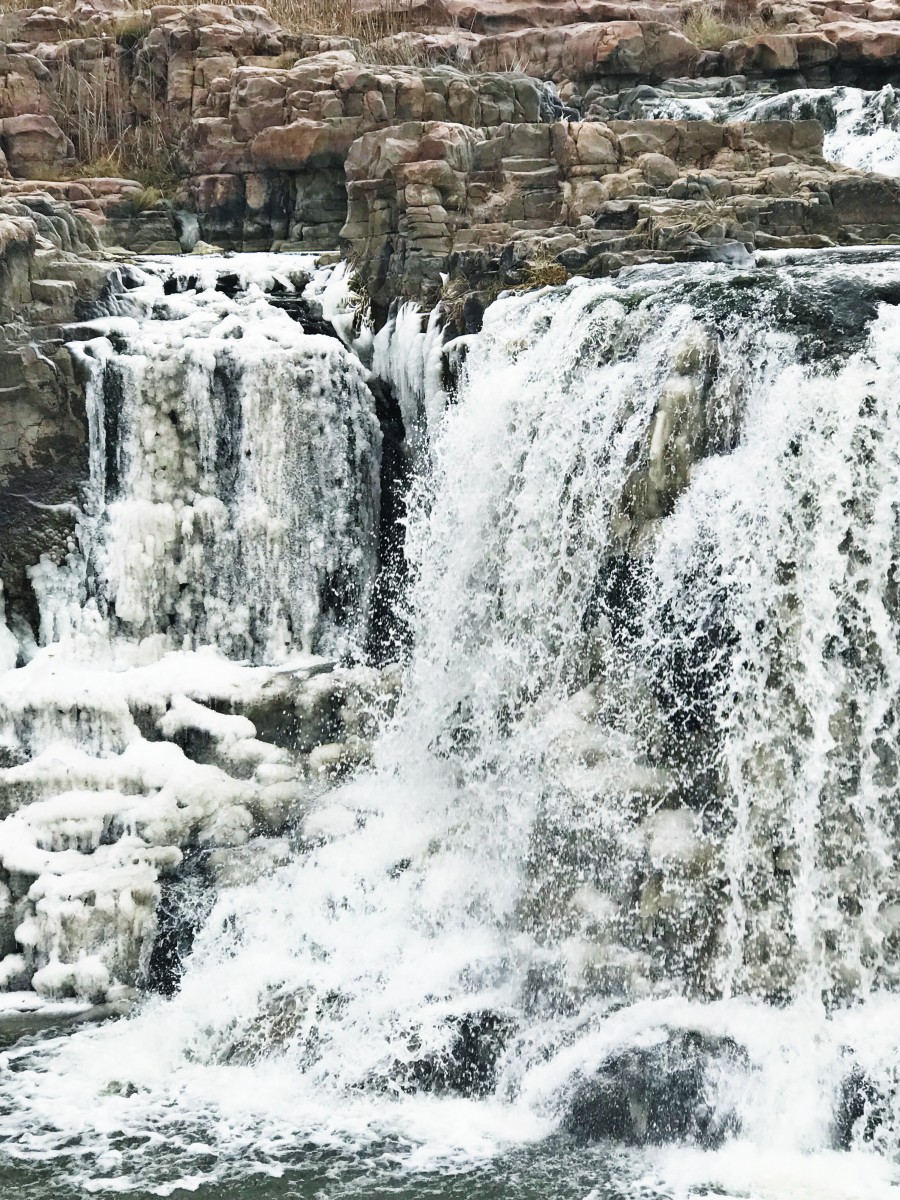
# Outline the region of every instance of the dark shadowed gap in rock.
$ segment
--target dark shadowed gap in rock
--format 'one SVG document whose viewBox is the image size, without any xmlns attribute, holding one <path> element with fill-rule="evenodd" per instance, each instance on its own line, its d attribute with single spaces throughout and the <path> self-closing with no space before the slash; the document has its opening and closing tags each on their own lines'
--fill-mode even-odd
<svg viewBox="0 0 900 1200">
<path fill-rule="evenodd" d="M 401 1072 L 403 1086 L 408 1089 L 441 1095 L 452 1094 L 470 1097 L 485 1096 L 492 1092 L 496 1084 L 499 1059 L 516 1027 L 510 1018 L 492 1011 L 482 1011 L 448 1019 L 448 1025 L 454 1026 L 451 1041 L 445 1053 L 429 1055 L 406 1064 Z M 414 1034 L 410 1044 L 416 1044 Z"/>
<path fill-rule="evenodd" d="M 320 602 L 323 615 L 332 616 L 338 625 L 343 624 L 359 599 L 359 588 L 354 573 L 345 566 L 341 566 L 325 573 L 320 590 Z"/>
<path fill-rule="evenodd" d="M 120 422 L 123 397 L 123 388 L 121 374 L 117 365 L 111 362 L 106 362 L 101 367 L 102 389 L 102 418 L 104 433 L 104 454 L 105 490 L 107 499 L 113 498 L 118 491 L 120 478 Z"/>
<path fill-rule="evenodd" d="M 378 569 L 373 592 L 368 651 L 374 661 L 380 664 L 400 658 L 409 646 L 409 629 L 402 611 L 402 599 L 407 577 L 407 565 L 404 551 L 406 504 L 406 495 L 410 480 L 410 466 L 404 449 L 405 435 L 399 404 L 392 390 L 380 380 L 373 380 L 369 385 L 376 402 L 376 412 L 383 436 L 380 478 L 381 502 L 378 532 Z"/>
<path fill-rule="evenodd" d="M 243 290 L 242 282 L 239 275 L 235 273 L 228 273 L 217 276 L 215 290 L 221 292 L 232 300 L 237 294 Z"/>
<path fill-rule="evenodd" d="M 146 990 L 168 996 L 177 992 L 198 931 L 208 918 L 216 898 L 216 893 L 206 873 L 207 852 L 195 851 L 187 853 L 176 873 L 163 879 L 160 884 L 160 897 L 156 912 L 156 933 L 147 965 Z"/>
<path fill-rule="evenodd" d="M 270 305 L 283 311 L 301 326 L 306 334 L 326 336 L 340 340 L 332 324 L 315 311 L 312 305 L 302 296 L 287 294 L 270 293 L 268 297 Z"/>
<path fill-rule="evenodd" d="M 243 418 L 239 385 L 241 373 L 235 363 L 220 358 L 217 362 L 212 376 L 211 397 L 216 411 L 222 413 L 224 418 L 216 427 L 216 478 L 220 496 L 232 513 L 237 499 L 236 493 L 243 428 Z"/>
</svg>

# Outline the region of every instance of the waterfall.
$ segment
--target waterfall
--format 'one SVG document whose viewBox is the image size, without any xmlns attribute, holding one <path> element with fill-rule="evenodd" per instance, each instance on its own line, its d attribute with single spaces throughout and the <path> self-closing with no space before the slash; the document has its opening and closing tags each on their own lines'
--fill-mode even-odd
<svg viewBox="0 0 900 1200">
<path fill-rule="evenodd" d="M 6 1052 L 0 1139 L 17 1157 L 60 1160 L 82 1187 L 170 1191 L 239 1174 L 330 1171 L 352 1183 L 377 1166 L 397 1180 L 509 1161 L 513 1178 L 538 1142 L 557 1166 L 548 1193 L 586 1195 L 599 1164 L 574 1148 L 596 1138 L 628 1149 L 614 1161 L 617 1196 L 686 1195 L 700 1187 L 764 1196 L 890 1196 L 897 1181 L 900 929 L 898 879 L 898 555 L 900 256 L 888 250 L 759 255 L 756 266 L 656 265 L 497 300 L 478 333 L 442 350 L 459 371 L 439 414 L 436 326 L 405 310 L 375 342 L 373 362 L 420 424 L 405 517 L 410 649 L 396 710 L 380 722 L 369 761 L 304 794 L 266 868 L 233 873 L 201 926 L 177 994 L 146 998 L 128 1020 Z M 198 717 L 158 672 L 204 668 L 204 642 L 217 646 L 216 669 L 266 673 L 287 644 L 339 653 L 359 635 L 366 588 L 340 626 L 317 601 L 328 560 L 359 564 L 377 500 L 377 436 L 366 398 L 372 380 L 337 342 L 302 332 L 246 279 L 238 301 L 193 284 L 188 299 L 160 273 L 144 286 L 159 314 L 139 329 L 120 315 L 82 352 L 116 373 L 130 435 L 117 440 L 116 485 L 91 519 L 82 584 L 113 642 L 153 638 L 169 656 L 123 671 L 126 715 L 153 684 L 161 722 L 211 728 L 222 748 L 257 738 L 220 707 Z M 191 462 L 192 492 L 265 512 L 175 543 L 209 609 L 176 598 L 170 562 L 127 549 L 164 525 L 157 506 L 198 503 L 149 469 L 167 403 L 198 428 L 194 458 L 164 450 L 156 465 Z M 252 424 L 271 456 L 263 469 L 213 457 L 222 414 L 240 410 L 235 437 Z M 268 484 L 323 458 L 314 504 L 288 505 Z M 178 320 L 204 384 L 162 389 Z M 287 388 L 305 403 L 312 374 L 329 427 L 289 425 Z M 328 544 L 292 567 L 291 521 Z M 144 751 L 134 738 L 105 750 L 110 774 Z M 228 401 L 208 385 L 223 362 L 238 380 Z M 242 375 L 225 335 L 238 327 L 248 345 Z M 224 620 L 246 591 L 252 619 Z"/>
<path fill-rule="evenodd" d="M 826 158 L 852 168 L 894 176 L 900 173 L 900 114 L 896 89 L 889 84 L 876 92 L 845 86 L 823 89 L 799 89 L 782 93 L 761 94 L 753 92 L 732 96 L 668 96 L 664 92 L 647 98 L 642 93 L 650 89 L 639 89 L 634 101 L 642 117 L 737 122 L 815 119 L 825 127 L 824 152 Z"/>
</svg>

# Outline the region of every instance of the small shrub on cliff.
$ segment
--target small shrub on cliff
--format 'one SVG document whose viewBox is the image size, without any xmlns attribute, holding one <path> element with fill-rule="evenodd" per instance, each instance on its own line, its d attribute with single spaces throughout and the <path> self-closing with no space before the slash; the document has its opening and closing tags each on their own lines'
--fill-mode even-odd
<svg viewBox="0 0 900 1200">
<path fill-rule="evenodd" d="M 567 282 L 570 277 L 568 270 L 554 258 L 548 250 L 541 250 L 526 264 L 524 290 L 531 290 L 551 286 L 559 286 Z"/>
<path fill-rule="evenodd" d="M 699 49 L 718 50 L 727 43 L 758 35 L 766 30 L 767 26 L 755 12 L 748 8 L 741 12 L 732 7 L 727 7 L 723 4 L 698 4 L 690 10 L 683 24 L 683 32 Z"/>
<path fill-rule="evenodd" d="M 353 329 L 354 335 L 358 335 L 369 316 L 371 308 L 371 298 L 365 280 L 358 269 L 354 269 L 351 262 L 351 273 L 348 278 L 347 283 L 349 310 L 353 315 Z"/>
</svg>

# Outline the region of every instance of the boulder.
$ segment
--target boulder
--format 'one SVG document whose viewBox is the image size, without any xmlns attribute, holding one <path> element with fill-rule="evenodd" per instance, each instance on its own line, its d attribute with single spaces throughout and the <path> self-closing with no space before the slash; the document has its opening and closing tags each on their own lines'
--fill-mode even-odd
<svg viewBox="0 0 900 1200">
<path fill-rule="evenodd" d="M 13 174 L 24 178 L 41 178 L 48 168 L 57 169 L 74 158 L 74 146 L 53 117 L 39 114 L 26 114 L 0 119 L 0 144 Z"/>
<path fill-rule="evenodd" d="M 886 21 L 872 22 L 860 20 L 839 20 L 822 25 L 818 31 L 835 45 L 837 55 L 842 63 L 856 63 L 870 65 L 888 66 L 900 58 L 900 21 Z"/>
<path fill-rule="evenodd" d="M 589 166 L 606 165 L 615 166 L 619 159 L 618 142 L 615 135 L 609 128 L 594 122 L 571 124 L 569 128 L 575 144 L 575 159 L 580 165 Z"/>
<path fill-rule="evenodd" d="M 250 146 L 250 159 L 254 168 L 298 171 L 312 167 L 341 166 L 347 157 L 355 136 L 355 131 L 326 123 L 298 119 L 289 125 L 266 129 L 255 137 Z"/>
<path fill-rule="evenodd" d="M 652 186 L 662 188 L 667 187 L 679 177 L 679 168 L 671 158 L 662 154 L 646 153 L 637 158 L 635 166 L 641 173 L 645 181 Z"/>
<path fill-rule="evenodd" d="M 719 1147 L 727 1138 L 739 1132 L 739 1119 L 731 1101 L 715 1093 L 715 1077 L 723 1075 L 736 1075 L 748 1069 L 746 1053 L 731 1039 L 683 1029 L 662 1029 L 656 1044 L 630 1047 L 613 1052 L 589 1075 L 577 1081 L 563 1121 L 563 1129 L 579 1142 L 609 1141 L 635 1145 L 657 1145 L 685 1141 L 709 1150 Z"/>
<path fill-rule="evenodd" d="M 8 59 L 11 68 L 5 72 L 0 72 L 0 116 L 7 117 L 33 114 L 46 115 L 49 111 L 50 100 L 48 95 L 33 71 L 26 68 L 17 69 L 23 55 Z"/>
<path fill-rule="evenodd" d="M 878 227 L 895 232 L 900 228 L 900 181 L 876 176 L 853 176 L 836 180 L 830 187 L 831 201 L 838 221 L 843 224 L 866 227 Z"/>
</svg>

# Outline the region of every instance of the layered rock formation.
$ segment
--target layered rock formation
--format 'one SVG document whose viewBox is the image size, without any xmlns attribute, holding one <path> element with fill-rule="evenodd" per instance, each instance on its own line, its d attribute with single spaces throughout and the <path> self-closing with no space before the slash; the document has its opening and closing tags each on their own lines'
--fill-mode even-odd
<svg viewBox="0 0 900 1200">
<path fill-rule="evenodd" d="M 641 81 L 726 77 L 746 89 L 764 80 L 776 88 L 884 81 L 900 62 L 899 9 L 885 2 L 761 6 L 736 18 L 715 17 L 712 32 L 699 22 L 708 9 L 695 0 L 669 4 L 455 2 L 408 4 L 395 0 L 404 29 L 364 47 L 357 39 L 304 31 L 288 33 L 261 8 L 247 5 L 158 6 L 140 13 L 81 2 L 74 10 L 28 9 L 7 18 L 5 54 L 0 59 L 0 168 L 7 177 L 69 181 L 53 189 L 97 225 L 105 241 L 133 249 L 171 251 L 199 237 L 227 248 L 333 248 L 346 222 L 348 243 L 399 233 L 398 217 L 380 215 L 366 234 L 359 198 L 368 182 L 383 188 L 383 168 L 364 164 L 377 132 L 386 144 L 409 139 L 409 122 L 430 125 L 429 140 L 441 137 L 434 123 L 446 123 L 448 140 L 491 143 L 465 171 L 483 175 L 485 159 L 510 159 L 513 183 L 497 176 L 479 179 L 464 227 L 522 222 L 569 225 L 598 212 L 602 200 L 651 194 L 661 186 L 645 179 L 597 185 L 607 175 L 626 174 L 639 156 L 615 150 L 603 161 L 508 150 L 506 126 L 610 115 L 606 98 Z M 162 204 L 154 189 L 93 176 L 104 149 L 124 147 L 169 188 L 175 204 Z M 732 158 L 725 169 L 730 177 L 796 161 L 786 149 L 784 163 Z M 667 152 L 672 132 L 643 130 L 648 153 Z M 425 240 L 433 243 L 455 233 L 433 212 Z M 682 183 L 683 172 L 669 179 L 681 201 L 711 198 Z M 795 220 L 790 231 L 829 236 L 855 222 L 838 219 L 829 233 Z M 776 195 L 805 197 L 784 172 L 774 185 Z M 487 214 L 477 187 L 500 189 Z M 179 207 L 198 215 L 199 229 L 173 215 Z M 869 224 L 882 226 L 892 218 L 882 208 Z M 744 32 L 713 51 L 702 45 Z M 747 184 L 753 194 L 768 189 L 768 179 Z M 695 152 L 682 155 L 684 167 L 698 167 Z M 392 5 L 359 4 L 382 15 Z M 547 93 L 544 81 L 554 81 L 559 94 Z"/>
<path fill-rule="evenodd" d="M 410 123 L 365 136 L 352 146 L 347 163 L 350 212 L 342 233 L 357 260 L 366 263 L 370 293 L 383 301 L 409 293 L 434 302 L 442 295 L 441 275 L 451 274 L 451 286 L 487 287 L 483 297 L 490 300 L 499 288 L 524 283 L 523 265 L 536 258 L 551 258 L 571 273 L 606 274 L 636 262 L 706 258 L 738 262 L 753 248 L 820 247 L 892 240 L 900 219 L 900 186 L 896 181 L 835 168 L 822 158 L 822 127 L 815 122 L 776 122 L 726 126 L 707 122 L 657 121 L 504 125 L 491 132 L 438 123 Z"/>
<path fill-rule="evenodd" d="M 65 345 L 67 325 L 89 314 L 91 303 L 111 286 L 120 286 L 117 266 L 103 257 L 93 228 L 65 205 L 57 204 L 46 194 L 32 193 L 0 201 L 0 508 L 0 575 L 9 608 L 37 629 L 35 602 L 26 572 L 45 553 L 60 557 L 68 548 L 74 525 L 79 484 L 87 475 L 88 435 L 83 389 Z"/>
</svg>

